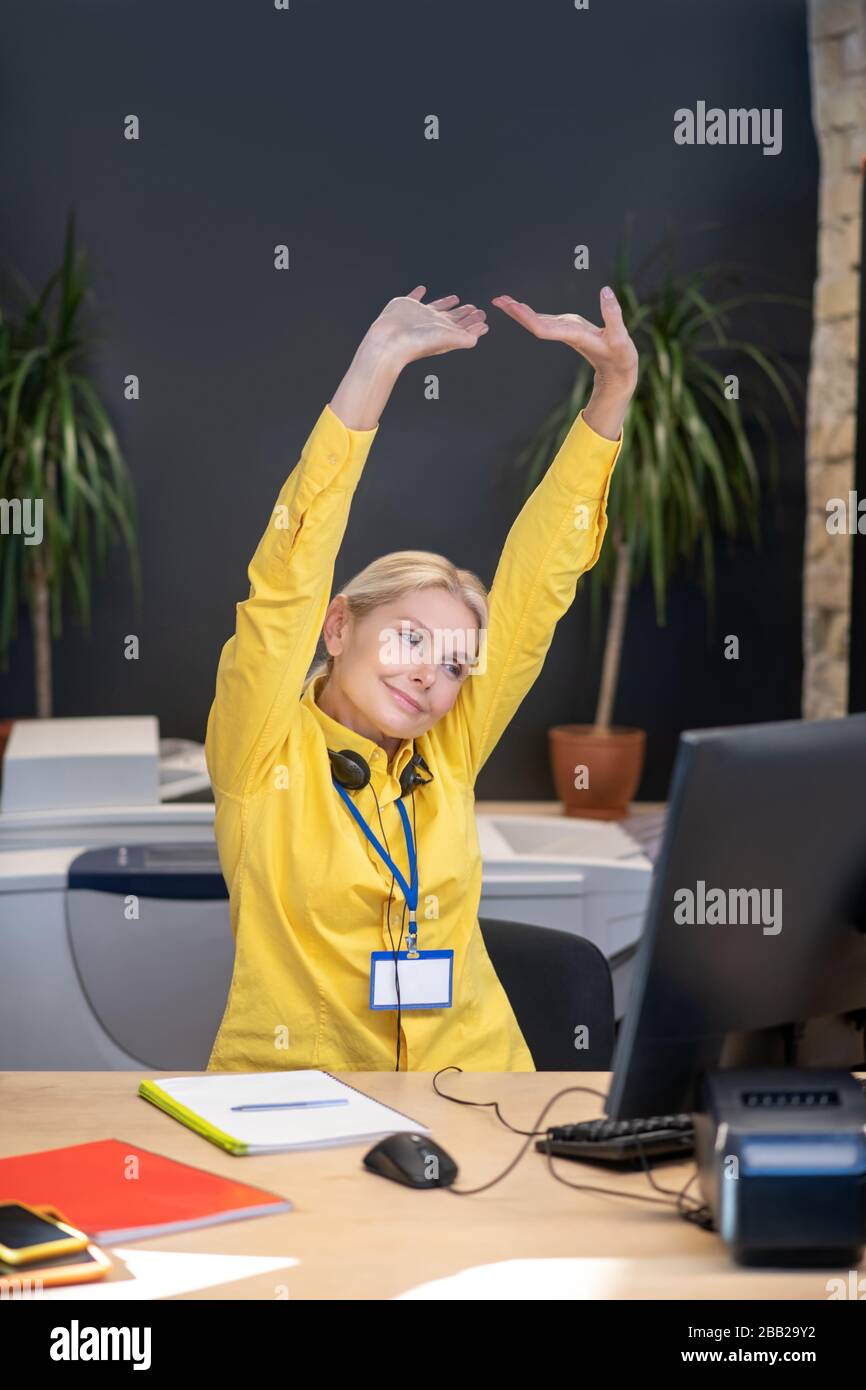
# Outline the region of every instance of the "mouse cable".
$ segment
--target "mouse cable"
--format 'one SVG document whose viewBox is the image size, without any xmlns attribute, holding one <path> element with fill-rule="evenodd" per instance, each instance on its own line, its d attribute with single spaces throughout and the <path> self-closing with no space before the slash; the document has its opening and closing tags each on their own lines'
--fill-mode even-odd
<svg viewBox="0 0 866 1390">
<path fill-rule="evenodd" d="M 709 1219 L 709 1211 L 704 1205 L 685 1195 L 697 1176 L 697 1169 L 681 1190 L 665 1188 L 655 1181 L 643 1152 L 641 1139 L 638 1135 L 638 1152 L 645 1175 L 653 1188 L 664 1195 L 660 1198 L 587 1184 L 573 1183 L 555 1171 L 549 1147 L 545 1149 L 550 1173 L 558 1181 L 571 1188 L 676 1208 L 682 1218 L 699 1225 L 704 1229 L 713 1230 L 712 1225 L 705 1224 Z M 443 1098 L 459 1104 L 494 1108 L 498 1118 L 513 1132 L 526 1135 L 526 1141 L 508 1166 L 491 1181 L 474 1189 L 459 1189 L 449 1186 L 445 1190 L 459 1196 L 477 1194 L 494 1186 L 514 1170 L 526 1152 L 533 1138 L 547 1134 L 547 1130 L 539 1128 L 542 1120 L 553 1104 L 564 1095 L 577 1092 L 591 1094 L 606 1100 L 606 1094 L 587 1086 L 568 1087 L 555 1094 L 546 1102 L 532 1130 L 517 1130 L 502 1118 L 497 1101 L 479 1102 L 448 1095 L 437 1088 L 436 1081 L 441 1072 L 451 1070 L 462 1072 L 463 1068 L 452 1066 L 439 1069 L 433 1078 L 434 1091 Z M 695 1204 L 691 1207 L 686 1205 L 687 1201 Z"/>
<path fill-rule="evenodd" d="M 514 1133 L 531 1137 L 539 1137 L 547 1134 L 547 1129 L 526 1130 L 517 1128 L 509 1123 L 501 1113 L 498 1100 L 484 1102 L 465 1099 L 449 1095 L 439 1090 L 436 1083 L 439 1076 L 445 1071 L 454 1070 L 463 1074 L 463 1069 L 455 1065 L 439 1068 L 434 1075 L 432 1084 L 435 1092 L 442 1097 L 454 1103 L 468 1106 L 493 1108 L 497 1117 L 504 1126 Z M 576 1088 L 605 1100 L 606 1094 L 588 1087 Z"/>
</svg>

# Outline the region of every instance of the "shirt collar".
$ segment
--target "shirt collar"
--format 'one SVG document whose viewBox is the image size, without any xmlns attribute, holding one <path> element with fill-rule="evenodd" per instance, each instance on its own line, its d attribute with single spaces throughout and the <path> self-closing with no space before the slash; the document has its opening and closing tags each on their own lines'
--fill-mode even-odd
<svg viewBox="0 0 866 1390">
<path fill-rule="evenodd" d="M 309 683 L 301 696 L 301 702 L 308 709 L 322 729 L 326 740 L 327 747 L 336 752 L 349 748 L 361 755 L 371 768 L 371 774 L 380 773 L 385 776 L 388 771 L 388 755 L 382 747 L 370 739 L 336 721 L 319 707 L 317 697 L 327 677 L 327 673 L 322 673 Z M 394 755 L 392 773 L 398 780 L 403 770 L 413 755 L 413 743 L 411 739 L 403 739 Z"/>
</svg>

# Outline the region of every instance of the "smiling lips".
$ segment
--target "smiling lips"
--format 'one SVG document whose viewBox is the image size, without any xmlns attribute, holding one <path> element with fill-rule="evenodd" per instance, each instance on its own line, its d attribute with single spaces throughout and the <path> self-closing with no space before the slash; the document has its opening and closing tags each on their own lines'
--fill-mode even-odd
<svg viewBox="0 0 866 1390">
<path fill-rule="evenodd" d="M 402 707 L 416 713 L 423 712 L 420 706 L 410 697 L 392 687 L 385 682 L 386 686 L 401 706 Z"/>
</svg>

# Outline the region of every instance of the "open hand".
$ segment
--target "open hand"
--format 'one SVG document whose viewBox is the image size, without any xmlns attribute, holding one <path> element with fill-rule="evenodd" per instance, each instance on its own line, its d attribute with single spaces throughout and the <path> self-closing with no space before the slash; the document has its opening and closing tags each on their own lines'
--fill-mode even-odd
<svg viewBox="0 0 866 1390">
<path fill-rule="evenodd" d="M 604 322 L 603 329 L 574 313 L 552 314 L 538 313 L 527 304 L 505 295 L 496 296 L 491 302 L 537 337 L 565 343 L 580 353 L 590 364 L 601 382 L 633 391 L 638 376 L 638 353 L 625 327 L 621 308 L 615 296 L 608 297 L 600 293 L 601 314 Z"/>
<path fill-rule="evenodd" d="M 421 302 L 427 288 L 419 284 L 409 295 L 392 298 L 369 329 L 369 336 L 393 355 L 406 362 L 460 348 L 473 348 L 481 336 L 489 331 L 485 312 L 472 304 L 459 305 L 459 296 L 452 294 L 425 304 Z"/>
</svg>

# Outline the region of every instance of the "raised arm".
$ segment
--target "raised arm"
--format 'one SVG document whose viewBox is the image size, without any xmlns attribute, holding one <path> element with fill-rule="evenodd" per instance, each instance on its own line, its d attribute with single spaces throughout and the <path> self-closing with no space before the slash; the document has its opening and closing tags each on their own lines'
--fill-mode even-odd
<svg viewBox="0 0 866 1390">
<path fill-rule="evenodd" d="M 492 302 L 540 338 L 564 342 L 585 356 L 596 370 L 591 399 L 579 413 L 544 477 L 526 502 L 509 532 L 490 591 L 488 627 L 477 672 L 466 677 L 455 705 L 442 722 L 440 737 L 451 742 L 454 757 L 461 756 L 468 781 L 472 784 L 540 672 L 557 623 L 573 602 L 578 578 L 597 562 L 607 527 L 606 505 L 613 470 L 621 449 L 623 419 L 637 379 L 637 353 L 625 329 L 617 300 L 602 294 L 601 305 L 605 326 L 602 330 L 576 315 L 543 315 L 504 295 Z"/>
<path fill-rule="evenodd" d="M 296 715 L 303 682 L 312 661 L 330 597 L 335 561 L 347 525 L 351 501 L 384 409 L 402 368 L 417 357 L 474 345 L 485 328 L 485 314 L 472 305 L 458 306 L 455 294 L 425 305 L 419 303 L 426 287 L 419 286 L 408 296 L 392 299 L 367 332 L 330 403 L 323 408 L 295 466 L 278 495 L 271 517 L 248 568 L 250 597 L 236 605 L 236 631 L 223 648 L 218 665 L 215 696 L 209 715 L 205 744 L 208 769 L 216 791 L 240 799 L 259 789 L 263 772 L 270 767 Z"/>
</svg>

